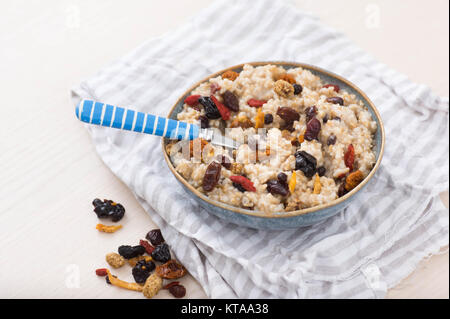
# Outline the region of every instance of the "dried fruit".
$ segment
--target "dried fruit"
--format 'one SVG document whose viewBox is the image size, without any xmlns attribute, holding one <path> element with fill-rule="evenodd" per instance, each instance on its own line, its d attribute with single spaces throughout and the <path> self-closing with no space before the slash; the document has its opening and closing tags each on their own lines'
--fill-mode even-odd
<svg viewBox="0 0 450 319">
<path fill-rule="evenodd" d="M 291 84 L 297 83 L 296 82 L 294 76 L 292 74 L 284 73 L 282 74 L 278 76 L 277 76 L 276 80 L 283 80 Z"/>
<path fill-rule="evenodd" d="M 321 129 L 321 125 L 320 121 L 316 118 L 314 116 L 307 124 L 307 128 L 305 132 L 304 138 L 309 141 L 311 141 L 315 139 L 317 139 Z"/>
<path fill-rule="evenodd" d="M 311 120 L 312 118 L 316 116 L 317 112 L 317 110 L 316 106 L 310 106 L 305 109 L 306 118 L 307 122 Z"/>
<path fill-rule="evenodd" d="M 267 113 L 266 115 L 265 113 L 264 120 L 264 124 L 269 124 L 273 123 L 273 115 L 269 113 Z"/>
<path fill-rule="evenodd" d="M 275 94 L 276 92 L 279 96 L 286 97 L 286 98 L 292 96 L 294 93 L 294 87 L 288 82 L 283 80 L 279 80 L 275 82 L 274 88 Z"/>
<path fill-rule="evenodd" d="M 231 128 L 240 127 L 244 129 L 253 127 L 253 124 L 249 118 L 245 116 L 241 116 L 239 117 L 235 117 L 230 126 Z"/>
<path fill-rule="evenodd" d="M 295 110 L 289 107 L 279 107 L 276 114 L 281 118 L 287 123 L 293 123 L 294 121 L 298 121 L 300 117 L 299 113 Z"/>
<path fill-rule="evenodd" d="M 170 260 L 171 258 L 171 256 L 169 248 L 167 244 L 163 243 L 155 247 L 155 249 L 152 253 L 152 258 L 157 261 L 164 263 Z"/>
<path fill-rule="evenodd" d="M 217 107 L 211 99 L 211 98 L 206 96 L 204 97 L 200 97 L 198 100 L 201 105 L 203 105 L 207 119 L 218 119 L 222 116 L 221 115 Z"/>
<path fill-rule="evenodd" d="M 303 89 L 303 87 L 299 84 L 293 84 L 294 90 L 294 95 L 298 95 L 298 94 L 302 93 Z"/>
<path fill-rule="evenodd" d="M 301 170 L 304 174 L 305 176 L 309 178 L 313 176 L 316 172 L 316 169 L 317 161 L 315 157 L 304 151 L 299 151 L 295 153 L 296 162 L 295 163 L 295 169 L 297 170 Z"/>
<path fill-rule="evenodd" d="M 144 254 L 145 252 L 145 248 L 142 246 L 139 245 L 135 246 L 123 245 L 118 248 L 118 252 L 120 255 L 126 259 L 130 259 Z"/>
<path fill-rule="evenodd" d="M 95 271 L 97 276 L 101 276 L 102 277 L 107 276 L 108 273 L 106 268 L 99 268 L 101 269 L 96 269 L 96 271 Z"/>
<path fill-rule="evenodd" d="M 320 177 L 324 176 L 326 172 L 326 168 L 324 166 L 320 166 L 322 167 L 317 168 L 317 172 Z"/>
<path fill-rule="evenodd" d="M 351 172 L 353 169 L 354 164 L 355 154 L 354 148 L 352 144 L 350 144 L 345 154 L 344 155 L 344 160 L 346 167 L 348 167 Z"/>
<path fill-rule="evenodd" d="M 216 106 L 220 113 L 223 120 L 227 121 L 230 117 L 231 112 L 230 111 L 227 107 L 217 100 L 217 98 L 213 95 L 210 96 L 210 97 L 212 101 Z"/>
<path fill-rule="evenodd" d="M 96 214 L 98 218 L 106 218 L 111 217 L 112 221 L 116 222 L 122 219 L 125 213 L 125 209 L 122 205 L 111 200 L 106 200 L 102 201 L 98 198 L 93 200 L 94 211 Z"/>
<path fill-rule="evenodd" d="M 222 94 L 222 97 L 224 101 L 225 106 L 228 107 L 231 111 L 238 112 L 239 110 L 239 101 L 238 99 L 231 91 L 227 90 Z"/>
<path fill-rule="evenodd" d="M 222 78 L 224 79 L 228 79 L 232 81 L 234 81 L 239 75 L 239 73 L 229 70 L 227 71 L 222 74 Z"/>
<path fill-rule="evenodd" d="M 141 284 L 145 282 L 150 275 L 150 273 L 156 268 L 155 264 L 151 261 L 148 262 L 144 260 L 140 260 L 142 261 L 138 261 L 136 265 L 134 266 L 132 270 L 132 274 L 136 282 Z"/>
<path fill-rule="evenodd" d="M 151 274 L 147 279 L 145 283 L 142 291 L 145 297 L 150 298 L 154 297 L 161 289 L 163 285 L 163 279 L 161 278 L 156 274 Z"/>
<path fill-rule="evenodd" d="M 146 235 L 146 239 L 154 246 L 156 246 L 164 242 L 165 241 L 160 230 L 161 229 L 152 229 L 154 230 L 150 230 Z"/>
<path fill-rule="evenodd" d="M 316 172 L 314 183 L 313 194 L 320 194 L 321 190 L 321 184 L 319 175 Z"/>
<path fill-rule="evenodd" d="M 209 125 L 209 120 L 205 115 L 201 115 L 197 118 L 199 119 L 201 128 L 207 128 L 211 127 Z"/>
<path fill-rule="evenodd" d="M 340 91 L 340 87 L 337 85 L 331 84 L 327 84 L 322 87 L 325 88 L 333 87 L 334 91 L 338 93 Z"/>
<path fill-rule="evenodd" d="M 338 196 L 341 197 L 345 195 L 346 193 L 347 195 L 347 192 L 345 188 L 345 183 L 342 183 L 339 188 L 338 191 Z"/>
<path fill-rule="evenodd" d="M 277 180 L 270 180 L 266 182 L 267 187 L 267 191 L 272 194 L 274 195 L 278 195 L 285 196 L 289 194 L 289 189 L 287 184 L 285 183 L 281 183 Z"/>
<path fill-rule="evenodd" d="M 232 162 L 231 169 L 232 173 L 237 174 L 242 174 L 243 172 L 244 166 L 243 164 L 234 162 L 233 164 Z"/>
<path fill-rule="evenodd" d="M 133 267 L 140 261 L 144 261 L 148 262 L 152 261 L 152 257 L 148 256 L 141 255 L 127 260 L 129 265 L 132 267 Z"/>
<path fill-rule="evenodd" d="M 122 228 L 122 225 L 112 226 L 108 226 L 101 224 L 97 224 L 95 228 L 101 232 L 109 233 L 113 233 Z"/>
<path fill-rule="evenodd" d="M 125 263 L 125 259 L 120 255 L 116 253 L 108 253 L 105 258 L 108 264 L 114 268 L 118 268 L 122 267 Z"/>
<path fill-rule="evenodd" d="M 136 283 L 131 283 L 123 281 L 119 279 L 115 276 L 111 275 L 109 271 L 108 272 L 108 279 L 111 284 L 116 286 L 130 290 L 142 292 L 143 291 L 143 287 L 140 285 Z M 161 281 L 162 283 L 162 278 Z"/>
<path fill-rule="evenodd" d="M 248 179 L 246 177 L 239 175 L 241 176 L 230 176 L 230 180 L 233 182 L 240 184 L 246 191 L 252 192 L 256 192 L 256 188 L 254 186 L 253 182 L 252 182 Z"/>
<path fill-rule="evenodd" d="M 177 298 L 181 298 L 185 296 L 186 294 L 186 290 L 184 286 L 180 285 L 174 285 L 170 287 L 169 286 L 169 291 L 173 296 Z"/>
<path fill-rule="evenodd" d="M 340 97 L 329 97 L 331 98 L 327 98 L 326 101 L 330 103 L 335 104 L 344 105 L 344 100 Z"/>
<path fill-rule="evenodd" d="M 293 191 L 294 192 L 296 184 L 296 173 L 297 172 L 293 171 L 288 185 L 289 185 L 289 189 L 292 195 Z"/>
<path fill-rule="evenodd" d="M 328 122 L 329 118 L 328 114 L 326 114 L 323 118 L 322 120 L 324 125 L 325 124 Z"/>
<path fill-rule="evenodd" d="M 178 263 L 174 260 L 169 260 L 169 261 L 162 265 L 157 266 L 156 269 L 156 274 L 162 278 L 167 279 L 177 279 L 183 277 L 187 272 L 185 268 L 185 267 Z"/>
<path fill-rule="evenodd" d="M 199 101 L 198 101 L 201 96 L 202 95 L 191 95 L 185 98 L 184 103 L 190 106 L 193 106 L 198 105 Z"/>
<path fill-rule="evenodd" d="M 177 285 L 181 282 L 178 281 L 174 281 L 164 286 L 163 287 L 162 289 L 168 289 L 173 286 Z"/>
<path fill-rule="evenodd" d="M 350 191 L 353 189 L 363 181 L 364 177 L 363 173 L 359 170 L 356 171 L 351 173 L 347 176 L 347 177 L 345 181 L 345 189 L 346 191 Z"/>
<path fill-rule="evenodd" d="M 213 82 L 212 84 L 211 82 L 210 89 L 210 94 L 212 95 L 214 94 L 222 88 L 217 83 Z"/>
<path fill-rule="evenodd" d="M 218 162 L 212 161 L 208 166 L 205 172 L 202 185 L 204 191 L 207 192 L 212 191 L 217 184 L 220 178 L 221 172 L 221 164 L 217 163 Z"/>
<path fill-rule="evenodd" d="M 227 156 L 223 155 L 219 155 L 216 157 L 216 161 L 217 161 L 224 167 L 229 170 L 230 170 L 232 165 L 231 161 Z"/>
<path fill-rule="evenodd" d="M 300 135 L 298 139 L 299 143 L 303 143 L 304 141 L 305 134 L 304 133 Z"/>
<path fill-rule="evenodd" d="M 259 100 L 253 99 L 249 99 L 247 102 L 247 104 L 251 107 L 261 107 L 266 103 L 268 102 L 265 100 Z"/>
<path fill-rule="evenodd" d="M 336 143 L 337 137 L 333 134 L 332 134 L 328 137 L 327 141 L 327 145 L 334 145 Z"/>
<path fill-rule="evenodd" d="M 192 140 L 189 143 L 190 157 L 194 157 L 198 159 L 201 159 L 202 157 L 203 150 L 208 143 L 207 141 L 201 138 L 196 138 L 198 139 Z M 198 146 L 200 146 L 200 149 L 198 149 Z"/>
<path fill-rule="evenodd" d="M 139 244 L 145 248 L 147 254 L 150 256 L 154 249 L 154 247 L 150 245 L 147 241 L 143 240 L 140 240 Z"/>
<path fill-rule="evenodd" d="M 287 183 L 287 175 L 285 173 L 281 172 L 277 175 L 277 179 L 279 182 L 284 184 Z"/>
<path fill-rule="evenodd" d="M 259 108 L 256 115 L 254 121 L 255 119 L 255 127 L 256 129 L 264 127 L 264 113 L 262 112 L 262 108 Z"/>
<path fill-rule="evenodd" d="M 246 190 L 241 184 L 234 182 L 232 182 L 232 185 L 241 192 L 245 192 Z"/>
</svg>

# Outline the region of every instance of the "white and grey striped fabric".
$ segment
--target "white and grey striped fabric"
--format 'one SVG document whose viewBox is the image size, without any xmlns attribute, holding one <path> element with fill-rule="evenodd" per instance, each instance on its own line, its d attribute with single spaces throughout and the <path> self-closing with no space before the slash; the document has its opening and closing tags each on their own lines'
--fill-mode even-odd
<svg viewBox="0 0 450 319">
<path fill-rule="evenodd" d="M 427 87 L 410 82 L 406 77 L 379 63 L 352 43 L 343 35 L 321 24 L 316 18 L 298 11 L 289 2 L 266 0 L 247 1 L 219 0 L 193 17 L 185 26 L 171 33 L 149 41 L 73 89 L 74 102 L 84 97 L 118 105 L 130 105 L 141 111 L 164 116 L 181 94 L 195 82 L 216 71 L 242 62 L 283 60 L 308 63 L 330 70 L 347 78 L 367 93 L 380 111 L 386 127 L 386 151 L 379 172 L 357 200 L 345 211 L 317 225 L 301 229 L 282 231 L 261 231 L 235 226 L 213 217 L 201 208 L 186 194 L 167 168 L 163 159 L 159 138 L 97 127 L 88 127 L 100 157 L 122 181 L 126 183 L 162 230 L 178 258 L 203 287 L 207 295 L 214 298 L 366 298 L 384 297 L 386 291 L 412 272 L 419 261 L 448 244 L 448 213 L 438 197 L 439 193 L 448 188 L 449 144 L 448 101 L 433 94 Z"/>
</svg>

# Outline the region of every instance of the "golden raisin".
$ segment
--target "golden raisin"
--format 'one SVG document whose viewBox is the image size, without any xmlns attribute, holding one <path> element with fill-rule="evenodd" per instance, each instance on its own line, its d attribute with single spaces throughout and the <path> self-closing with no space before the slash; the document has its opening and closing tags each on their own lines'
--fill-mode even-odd
<svg viewBox="0 0 450 319">
<path fill-rule="evenodd" d="M 321 190 L 321 184 L 319 175 L 316 173 L 315 177 L 314 184 L 313 194 L 320 194 Z"/>
<path fill-rule="evenodd" d="M 122 267 L 125 263 L 125 259 L 120 255 L 116 253 L 108 253 L 106 256 L 106 260 L 108 264 L 114 268 L 118 268 Z"/>
<path fill-rule="evenodd" d="M 291 74 L 289 74 L 285 73 L 280 75 L 275 79 L 279 80 L 283 80 L 291 84 L 295 84 L 296 82 L 294 76 Z"/>
<path fill-rule="evenodd" d="M 97 224 L 96 229 L 100 231 L 101 232 L 109 233 L 113 233 L 122 228 L 122 225 L 118 225 L 108 226 L 101 224 Z"/>
<path fill-rule="evenodd" d="M 289 185 L 289 191 L 290 189 L 291 194 L 295 191 L 296 181 L 296 173 L 297 172 L 293 171 L 290 179 L 289 182 L 288 187 Z"/>
<path fill-rule="evenodd" d="M 356 171 L 351 173 L 347 176 L 345 183 L 345 190 L 350 191 L 363 181 L 364 177 L 363 173 L 359 170 Z"/>
<path fill-rule="evenodd" d="M 279 96 L 286 97 L 286 98 L 292 96 L 294 93 L 294 87 L 288 82 L 283 80 L 279 80 L 275 82 L 274 90 Z"/>
<path fill-rule="evenodd" d="M 264 113 L 262 112 L 262 108 L 258 108 L 257 115 L 256 114 L 254 121 L 255 119 L 255 127 L 256 129 L 264 127 Z"/>
<path fill-rule="evenodd" d="M 230 125 L 231 129 L 232 128 L 240 127 L 244 129 L 253 127 L 254 126 L 250 119 L 248 117 L 244 116 L 239 116 L 241 117 L 235 117 Z"/>
<path fill-rule="evenodd" d="M 142 291 L 145 297 L 150 298 L 154 297 L 162 288 L 163 284 L 163 281 L 161 277 L 154 273 L 148 277 L 145 283 Z"/>
<path fill-rule="evenodd" d="M 222 74 L 222 78 L 224 79 L 228 79 L 232 81 L 234 81 L 239 75 L 238 73 L 230 70 L 227 71 Z"/>
<path fill-rule="evenodd" d="M 140 285 L 136 283 L 131 283 L 123 281 L 114 276 L 112 276 L 108 269 L 107 271 L 108 275 L 108 279 L 111 284 L 116 286 L 119 287 L 124 288 L 129 290 L 138 291 L 140 292 L 143 291 L 143 287 Z M 162 278 L 161 280 L 161 285 L 162 283 Z"/>
</svg>

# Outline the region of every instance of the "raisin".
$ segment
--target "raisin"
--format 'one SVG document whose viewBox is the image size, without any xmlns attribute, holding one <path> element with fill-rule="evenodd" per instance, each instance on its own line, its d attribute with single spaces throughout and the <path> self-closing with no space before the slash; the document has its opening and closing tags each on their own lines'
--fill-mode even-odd
<svg viewBox="0 0 450 319">
<path fill-rule="evenodd" d="M 309 106 L 311 107 L 307 107 L 305 111 L 307 122 L 308 122 L 317 114 L 317 110 L 316 106 Z"/>
<path fill-rule="evenodd" d="M 207 117 L 204 115 L 200 115 L 198 119 L 200 120 L 200 124 L 201 128 L 207 128 L 211 127 L 209 125 L 209 121 L 208 117 Z"/>
<path fill-rule="evenodd" d="M 279 107 L 277 111 L 277 115 L 281 118 L 287 123 L 293 123 L 294 121 L 298 121 L 300 117 L 299 113 L 293 109 L 289 107 Z"/>
<path fill-rule="evenodd" d="M 181 298 L 185 296 L 186 294 L 186 290 L 184 286 L 180 285 L 174 285 L 170 287 L 169 286 L 169 291 L 173 296 L 177 298 Z"/>
<path fill-rule="evenodd" d="M 140 239 L 139 244 L 145 248 L 147 254 L 150 256 L 154 249 L 154 247 L 150 245 L 147 241 L 143 240 L 141 240 Z"/>
<path fill-rule="evenodd" d="M 351 172 L 353 169 L 355 157 L 355 152 L 354 148 L 352 144 L 350 144 L 345 154 L 344 155 L 344 160 L 345 164 L 349 169 Z"/>
<path fill-rule="evenodd" d="M 242 185 L 236 182 L 232 182 L 232 185 L 241 192 L 245 192 L 246 190 Z"/>
<path fill-rule="evenodd" d="M 167 244 L 163 243 L 155 247 L 154 251 L 152 253 L 151 257 L 155 260 L 160 262 L 165 263 L 171 259 L 171 256 L 169 248 Z"/>
<path fill-rule="evenodd" d="M 265 113 L 264 120 L 264 124 L 269 124 L 273 123 L 273 115 L 269 113 L 267 113 L 266 115 Z"/>
<path fill-rule="evenodd" d="M 322 120 L 324 125 L 325 124 L 328 122 L 329 118 L 328 114 L 326 114 L 323 118 Z"/>
<path fill-rule="evenodd" d="M 337 137 L 333 134 L 332 134 L 328 137 L 327 141 L 327 145 L 334 145 L 336 143 Z"/>
<path fill-rule="evenodd" d="M 239 110 L 239 101 L 238 99 L 231 91 L 227 90 L 222 95 L 222 97 L 224 101 L 225 106 L 229 108 L 231 110 L 235 112 L 238 112 Z"/>
<path fill-rule="evenodd" d="M 302 93 L 303 89 L 303 87 L 299 84 L 293 84 L 294 90 L 294 95 L 298 95 L 298 94 Z"/>
<path fill-rule="evenodd" d="M 266 183 L 267 187 L 267 191 L 272 194 L 275 195 L 280 195 L 285 196 L 289 194 L 289 189 L 287 183 L 281 183 L 277 180 L 270 180 Z"/>
<path fill-rule="evenodd" d="M 173 286 L 176 285 L 180 284 L 180 283 L 179 281 L 175 281 L 173 282 L 172 282 L 162 287 L 164 288 L 161 289 L 168 289 Z"/>
<path fill-rule="evenodd" d="M 123 245 L 118 248 L 118 252 L 120 255 L 126 259 L 130 259 L 136 257 L 145 253 L 145 249 L 143 246 L 139 245 L 135 246 Z"/>
<path fill-rule="evenodd" d="M 140 260 L 142 261 L 138 261 L 136 265 L 132 268 L 132 274 L 136 282 L 141 284 L 145 282 L 150 275 L 150 273 L 156 268 L 155 264 L 151 261 L 148 262 L 144 260 Z"/>
<path fill-rule="evenodd" d="M 332 120 L 341 121 L 341 118 L 337 116 L 334 116 L 332 119 Z"/>
<path fill-rule="evenodd" d="M 320 166 L 322 167 L 317 168 L 317 172 L 320 177 L 324 176 L 326 172 L 326 168 L 324 166 Z"/>
<path fill-rule="evenodd" d="M 299 147 L 301 144 L 299 140 L 295 139 L 291 141 L 291 145 L 295 147 Z"/>
<path fill-rule="evenodd" d="M 318 136 L 321 129 L 321 125 L 320 121 L 316 118 L 314 116 L 307 124 L 307 128 L 304 137 L 306 140 L 311 141 L 315 139 L 318 139 Z"/>
<path fill-rule="evenodd" d="M 122 205 L 111 200 L 106 200 L 102 201 L 99 199 L 94 199 L 93 203 L 92 203 L 94 207 L 94 211 L 96 214 L 98 218 L 108 218 L 110 217 L 113 222 L 116 222 L 122 219 L 125 213 L 125 209 Z"/>
<path fill-rule="evenodd" d="M 329 84 L 327 84 L 322 87 L 325 88 L 333 87 L 334 91 L 338 93 L 340 91 L 340 87 L 337 85 Z"/>
<path fill-rule="evenodd" d="M 210 163 L 205 172 L 205 174 L 203 178 L 203 182 L 202 186 L 204 191 L 207 192 L 212 191 L 217 184 L 220 178 L 221 169 L 222 165 L 218 163 L 214 161 Z"/>
<path fill-rule="evenodd" d="M 343 106 L 344 104 L 344 100 L 340 97 L 329 97 L 331 98 L 327 98 L 326 101 L 333 104 L 338 104 Z"/>
<path fill-rule="evenodd" d="M 295 155 L 296 160 L 295 165 L 295 169 L 297 170 L 301 170 L 304 174 L 305 176 L 309 178 L 313 176 L 316 172 L 316 169 L 317 161 L 315 157 L 304 151 L 297 151 Z"/>
<path fill-rule="evenodd" d="M 287 183 L 287 175 L 285 173 L 281 172 L 277 175 L 277 177 L 278 181 L 283 184 Z"/>
<path fill-rule="evenodd" d="M 217 161 L 224 167 L 228 170 L 232 169 L 231 168 L 231 162 L 229 158 L 227 156 L 223 155 L 218 155 L 216 158 Z"/>
<path fill-rule="evenodd" d="M 174 260 L 169 260 L 169 261 L 162 265 L 156 267 L 156 274 L 160 277 L 166 279 L 177 279 L 183 277 L 186 273 L 187 272 L 185 268 Z"/>
<path fill-rule="evenodd" d="M 154 229 L 150 231 L 149 231 L 146 236 L 146 239 L 149 240 L 152 245 L 156 246 L 164 242 L 165 241 L 160 230 L 161 229 Z"/>
<path fill-rule="evenodd" d="M 210 97 L 204 96 L 205 97 L 200 97 L 198 100 L 201 105 L 203 105 L 207 119 L 218 119 L 222 116 L 221 115 L 217 107 L 211 99 Z"/>
<path fill-rule="evenodd" d="M 338 191 L 338 196 L 340 197 L 344 196 L 347 192 L 347 190 L 345 188 L 345 183 L 342 183 L 339 188 Z"/>
</svg>

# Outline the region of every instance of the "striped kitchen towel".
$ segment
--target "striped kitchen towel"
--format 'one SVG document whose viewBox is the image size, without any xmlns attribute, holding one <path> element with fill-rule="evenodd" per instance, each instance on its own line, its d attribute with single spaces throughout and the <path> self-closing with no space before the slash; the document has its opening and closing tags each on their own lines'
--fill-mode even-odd
<svg viewBox="0 0 450 319">
<path fill-rule="evenodd" d="M 119 105 L 130 105 L 143 112 L 164 115 L 183 92 L 195 82 L 220 69 L 245 62 L 282 60 L 308 63 L 330 70 L 347 78 L 365 91 L 380 111 L 386 127 L 386 148 L 381 167 L 374 178 L 350 207 L 334 217 L 314 226 L 286 231 L 265 231 L 250 229 L 229 224 L 209 214 L 187 195 L 169 171 L 164 162 L 159 138 L 93 126 L 88 127 L 99 155 L 115 174 L 132 190 L 139 201 L 168 239 L 177 257 L 200 283 L 208 296 L 215 298 L 382 298 L 388 289 L 412 272 L 422 258 L 439 252 L 440 248 L 448 244 L 448 212 L 437 195 L 448 188 L 449 150 L 448 100 L 434 95 L 427 87 L 413 83 L 404 76 L 376 61 L 341 34 L 325 26 L 314 17 L 299 11 L 288 2 L 267 0 L 218 0 L 191 19 L 187 24 L 173 32 L 147 42 L 73 89 L 74 103 L 83 97 Z"/>
</svg>

